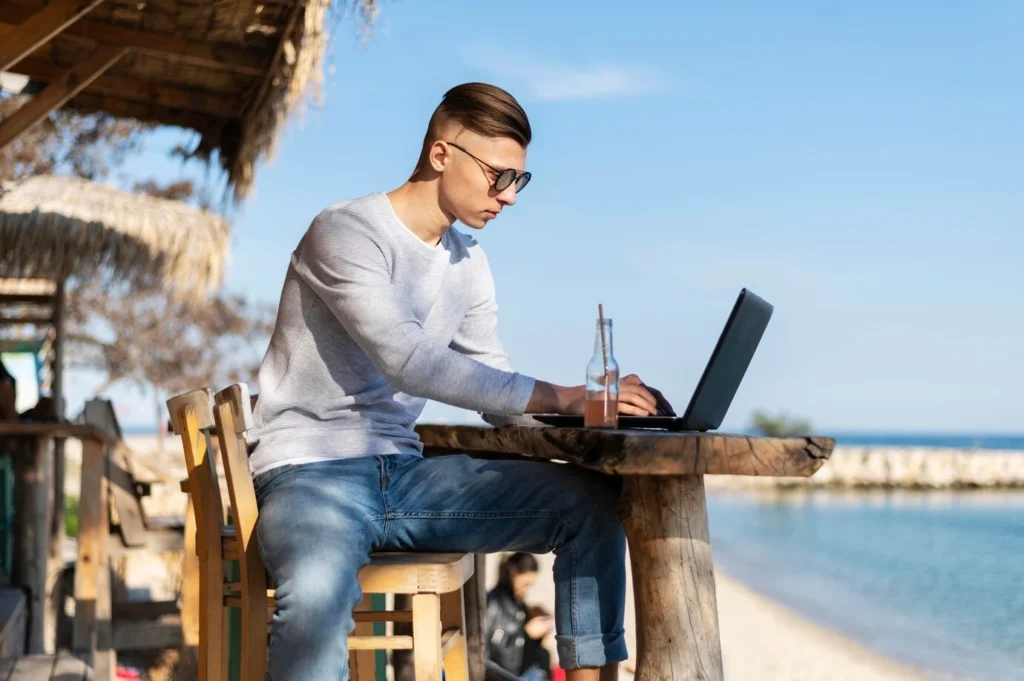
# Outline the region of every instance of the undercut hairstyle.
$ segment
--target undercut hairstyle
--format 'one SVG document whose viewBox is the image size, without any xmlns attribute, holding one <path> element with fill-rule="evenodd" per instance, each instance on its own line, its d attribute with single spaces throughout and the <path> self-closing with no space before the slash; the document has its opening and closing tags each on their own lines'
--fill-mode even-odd
<svg viewBox="0 0 1024 681">
<path fill-rule="evenodd" d="M 459 85 L 447 91 L 431 117 L 417 164 L 418 169 L 426 166 L 431 146 L 437 140 L 443 125 L 451 121 L 457 122 L 465 128 L 482 136 L 495 138 L 500 137 L 511 138 L 526 149 L 532 138 L 532 132 L 527 115 L 522 107 L 510 93 L 494 85 L 473 82 Z"/>
</svg>

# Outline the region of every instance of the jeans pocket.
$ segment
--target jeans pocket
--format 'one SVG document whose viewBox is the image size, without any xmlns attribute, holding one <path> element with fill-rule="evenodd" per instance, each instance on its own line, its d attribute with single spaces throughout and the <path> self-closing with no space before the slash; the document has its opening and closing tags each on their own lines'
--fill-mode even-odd
<svg viewBox="0 0 1024 681">
<path fill-rule="evenodd" d="M 259 502 L 269 485 L 286 473 L 299 467 L 299 464 L 285 464 L 260 474 L 253 479 L 254 490 Z"/>
</svg>

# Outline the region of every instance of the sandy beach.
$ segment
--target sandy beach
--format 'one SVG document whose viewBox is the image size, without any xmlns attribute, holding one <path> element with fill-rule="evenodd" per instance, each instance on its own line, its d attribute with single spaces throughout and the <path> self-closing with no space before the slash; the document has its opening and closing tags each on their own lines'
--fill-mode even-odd
<svg viewBox="0 0 1024 681">
<path fill-rule="evenodd" d="M 757 593 L 719 568 L 716 572 L 718 603 L 726 681 L 922 681 L 930 677 L 878 654 L 847 637 L 834 632 Z M 166 450 L 161 454 L 153 453 L 155 437 L 132 436 L 127 439 L 130 447 L 140 455 L 138 463 L 150 472 L 149 477 L 168 481 L 157 486 L 167 497 L 147 500 L 164 509 L 184 509 L 184 501 L 173 482 L 185 474 L 179 447 L 173 437 L 166 440 Z M 541 567 L 541 575 L 528 600 L 552 611 L 554 595 L 551 573 L 554 555 L 537 556 Z M 636 648 L 632 614 L 632 583 L 628 574 L 626 631 L 630 652 L 635 654 Z M 69 447 L 69 493 L 77 494 L 77 447 Z M 488 557 L 487 578 L 488 589 L 494 584 L 500 555 L 492 555 Z M 624 677 L 629 678 L 634 660 L 623 665 Z M 148 563 L 157 570 L 158 562 Z"/>
<path fill-rule="evenodd" d="M 716 568 L 716 584 L 725 676 L 726 681 L 923 681 L 933 678 L 872 651 L 853 640 L 823 627 L 763 596 Z M 551 578 L 552 555 L 537 556 L 541 567 L 541 576 L 530 595 L 529 601 L 552 608 L 554 596 Z M 626 631 L 630 653 L 635 655 L 636 647 L 632 613 L 632 596 L 631 575 L 628 575 Z M 496 555 L 488 557 L 488 585 L 493 585 L 498 559 Z M 627 673 L 633 671 L 635 659 L 622 666 Z"/>
<path fill-rule="evenodd" d="M 716 579 L 726 681 L 920 681 L 930 677 L 873 652 L 853 640 L 824 628 L 798 615 L 779 604 L 764 597 L 718 570 Z"/>
</svg>

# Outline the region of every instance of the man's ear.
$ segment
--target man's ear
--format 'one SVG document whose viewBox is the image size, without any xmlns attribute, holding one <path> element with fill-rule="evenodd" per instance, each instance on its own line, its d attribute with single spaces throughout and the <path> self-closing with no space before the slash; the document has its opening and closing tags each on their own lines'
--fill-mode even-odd
<svg viewBox="0 0 1024 681">
<path fill-rule="evenodd" d="M 447 146 L 443 141 L 437 140 L 431 146 L 428 157 L 428 161 L 433 169 L 437 172 L 442 172 L 445 168 L 450 155 L 450 151 Z"/>
</svg>

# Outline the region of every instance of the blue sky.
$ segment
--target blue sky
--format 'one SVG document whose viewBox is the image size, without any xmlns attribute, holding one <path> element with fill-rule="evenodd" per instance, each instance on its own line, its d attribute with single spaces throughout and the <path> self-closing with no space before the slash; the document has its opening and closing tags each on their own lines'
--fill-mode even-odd
<svg viewBox="0 0 1024 681">
<path fill-rule="evenodd" d="M 527 164 L 535 178 L 515 206 L 479 234 L 497 279 L 501 335 L 518 371 L 563 384 L 581 384 L 599 301 L 614 320 L 616 355 L 624 372 L 636 372 L 684 408 L 739 288 L 746 286 L 775 304 L 775 314 L 722 429 L 742 429 L 755 408 L 809 417 L 817 430 L 1024 432 L 1023 180 L 1024 176 L 1024 5 L 1013 2 L 732 2 L 538 2 L 494 3 L 385 0 L 371 39 L 362 44 L 351 16 L 336 25 L 323 105 L 291 124 L 273 161 L 259 169 L 255 193 L 235 213 L 229 288 L 276 302 L 291 251 L 316 213 L 332 202 L 400 185 L 415 161 L 427 119 L 445 90 L 461 81 L 484 80 L 505 87 L 521 100 L 535 130 Z M 181 134 L 155 134 L 126 172 L 147 177 L 203 176 L 203 169 L 164 159 Z M 111 392 L 126 424 L 153 421 L 153 399 L 121 388 Z M 475 420 L 461 410 L 431 404 L 423 420 Z M 94 378 L 81 375 L 69 393 L 72 409 L 87 394 Z"/>
</svg>

